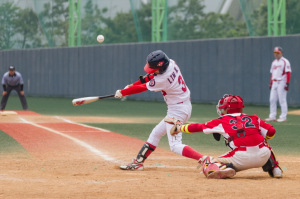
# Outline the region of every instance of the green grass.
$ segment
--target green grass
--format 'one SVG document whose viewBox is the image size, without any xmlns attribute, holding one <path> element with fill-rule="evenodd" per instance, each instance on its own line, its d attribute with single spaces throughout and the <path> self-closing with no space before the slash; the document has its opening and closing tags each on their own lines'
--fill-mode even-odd
<svg viewBox="0 0 300 199">
<path fill-rule="evenodd" d="M 29 109 L 36 112 L 47 115 L 92 116 L 125 117 L 153 117 L 162 119 L 166 116 L 167 107 L 164 102 L 126 101 L 122 101 L 113 99 L 107 99 L 98 101 L 90 104 L 74 107 L 71 102 L 73 99 L 67 98 L 27 97 Z M 300 148 L 298 143 L 300 139 L 299 126 L 300 128 L 300 116 L 292 115 L 288 115 L 288 121 L 284 123 L 271 123 L 277 130 L 275 138 L 270 141 L 270 143 L 276 153 L 288 155 L 295 154 L 300 154 Z M 229 149 L 225 147 L 223 139 L 219 142 L 215 141 L 212 135 L 206 135 L 199 133 L 195 134 L 183 134 L 183 143 L 187 144 L 204 153 L 206 153 L 213 150 L 222 153 L 228 151 Z M 106 124 L 99 123 L 95 124 L 88 124 L 140 139 L 146 141 L 152 130 L 155 126 L 155 124 Z M 214 104 L 193 104 L 193 111 L 190 121 L 203 123 L 218 117 L 215 106 Z M 254 106 L 246 105 L 244 112 L 248 114 L 256 114 L 263 119 L 269 116 L 269 107 L 265 106 Z M 18 96 L 11 96 L 8 102 L 7 109 L 12 110 L 22 110 Z M 161 141 L 159 146 L 165 149 L 169 149 L 167 138 L 165 136 Z M 289 108 L 289 110 L 295 110 L 298 108 Z M 281 113 L 279 109 L 277 113 Z"/>
<path fill-rule="evenodd" d="M 0 130 L 0 152 L 1 154 L 14 153 L 26 153 L 26 149 L 20 145 L 17 141 L 7 134 Z"/>
</svg>

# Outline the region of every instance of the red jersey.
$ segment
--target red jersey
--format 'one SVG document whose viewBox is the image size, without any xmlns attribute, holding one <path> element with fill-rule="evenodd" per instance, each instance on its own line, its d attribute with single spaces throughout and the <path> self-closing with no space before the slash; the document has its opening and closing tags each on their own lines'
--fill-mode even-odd
<svg viewBox="0 0 300 199">
<path fill-rule="evenodd" d="M 224 136 L 225 139 L 229 142 L 228 146 L 233 149 L 242 146 L 248 147 L 255 146 L 263 142 L 267 132 L 269 131 L 267 130 L 273 126 L 266 123 L 262 120 L 256 115 L 250 115 L 238 113 L 233 114 L 227 114 L 219 118 L 203 124 L 203 131 L 205 134 L 214 133 L 218 133 Z M 242 127 L 238 132 L 237 121 L 237 116 L 240 116 Z"/>
</svg>

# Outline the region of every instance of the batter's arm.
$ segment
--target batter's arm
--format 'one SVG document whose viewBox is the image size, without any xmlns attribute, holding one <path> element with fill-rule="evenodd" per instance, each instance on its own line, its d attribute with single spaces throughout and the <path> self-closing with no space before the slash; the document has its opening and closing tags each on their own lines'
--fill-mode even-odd
<svg viewBox="0 0 300 199">
<path fill-rule="evenodd" d="M 138 81 L 137 81 L 132 84 L 131 85 L 131 86 L 144 84 L 148 82 L 152 79 L 154 78 L 154 74 L 148 74 L 144 76 L 140 75 L 142 76 L 140 76 Z M 129 86 L 130 88 L 130 85 Z"/>
<path fill-rule="evenodd" d="M 127 88 L 120 91 L 124 97 L 125 96 L 135 94 L 143 92 L 148 90 L 148 87 L 147 89 L 146 84 L 142 84 L 138 85 L 133 85 Z"/>
</svg>

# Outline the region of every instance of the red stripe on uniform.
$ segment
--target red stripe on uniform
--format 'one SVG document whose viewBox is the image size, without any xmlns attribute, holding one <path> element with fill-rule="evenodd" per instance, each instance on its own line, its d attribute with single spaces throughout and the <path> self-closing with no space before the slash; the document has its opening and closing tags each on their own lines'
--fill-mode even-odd
<svg viewBox="0 0 300 199">
<path fill-rule="evenodd" d="M 286 61 L 285 63 L 284 59 L 282 59 L 284 63 L 284 67 L 282 75 L 282 77 L 285 73 Z"/>
<path fill-rule="evenodd" d="M 217 157 L 219 158 L 228 158 L 234 156 L 235 152 L 238 151 L 237 148 L 233 150 L 222 156 Z"/>
</svg>

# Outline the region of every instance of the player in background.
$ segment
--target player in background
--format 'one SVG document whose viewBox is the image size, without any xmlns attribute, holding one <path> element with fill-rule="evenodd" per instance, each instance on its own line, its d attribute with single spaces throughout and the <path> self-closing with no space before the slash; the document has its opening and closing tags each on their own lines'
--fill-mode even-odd
<svg viewBox="0 0 300 199">
<path fill-rule="evenodd" d="M 183 77 L 179 68 L 174 60 L 168 58 L 166 54 L 160 50 L 152 52 L 147 56 L 145 68 L 143 69 L 148 73 L 143 77 L 141 76 L 137 82 L 127 86 L 122 90 L 117 90 L 115 96 L 117 98 L 121 98 L 125 96 L 143 92 L 148 90 L 157 92 L 161 92 L 168 107 L 167 115 L 166 118 L 173 117 L 184 123 L 190 118 L 192 109 L 190 98 L 190 92 L 184 81 Z M 176 139 L 170 135 L 170 131 L 173 125 L 166 123 L 162 120 L 152 131 L 148 139 L 142 147 L 137 156 L 130 164 L 124 166 L 120 166 L 120 169 L 127 170 L 143 170 L 144 168 L 143 163 L 157 147 L 161 137 L 167 134 L 171 151 L 175 153 L 198 161 L 203 156 L 189 146 L 182 144 L 182 135 L 180 132 L 176 137 Z"/>
<path fill-rule="evenodd" d="M 283 51 L 281 47 L 275 47 L 273 52 L 276 59 L 272 62 L 270 72 L 271 72 L 270 87 L 271 92 L 270 93 L 270 113 L 269 118 L 265 119 L 265 121 L 271 121 L 284 122 L 286 121 L 287 111 L 288 110 L 286 98 L 287 96 L 287 91 L 289 90 L 289 86 L 291 74 L 291 67 L 290 63 L 287 59 L 283 57 Z M 278 98 L 281 108 L 281 114 L 277 120 L 276 121 L 277 109 L 277 102 Z"/>
<path fill-rule="evenodd" d="M 231 150 L 230 152 L 216 158 L 208 156 L 203 156 L 200 161 L 203 169 L 203 173 L 209 178 L 224 178 L 233 177 L 236 172 L 252 168 L 263 167 L 264 172 L 268 172 L 271 177 L 282 178 L 282 171 L 275 158 L 274 153 L 269 145 L 264 141 L 274 138 L 276 130 L 269 124 L 260 119 L 257 115 L 249 115 L 242 113 L 244 107 L 242 98 L 238 96 L 225 94 L 219 101 L 217 107 L 217 111 L 220 116 L 218 119 L 214 119 L 208 122 L 202 124 L 198 123 L 183 125 L 177 119 L 171 118 L 166 118 L 164 121 L 175 124 L 171 130 L 170 134 L 177 136 L 177 134 L 182 132 L 186 133 L 203 132 L 207 134 L 213 133 L 215 139 L 219 142 L 221 134 L 224 137 L 225 143 Z"/>
</svg>

